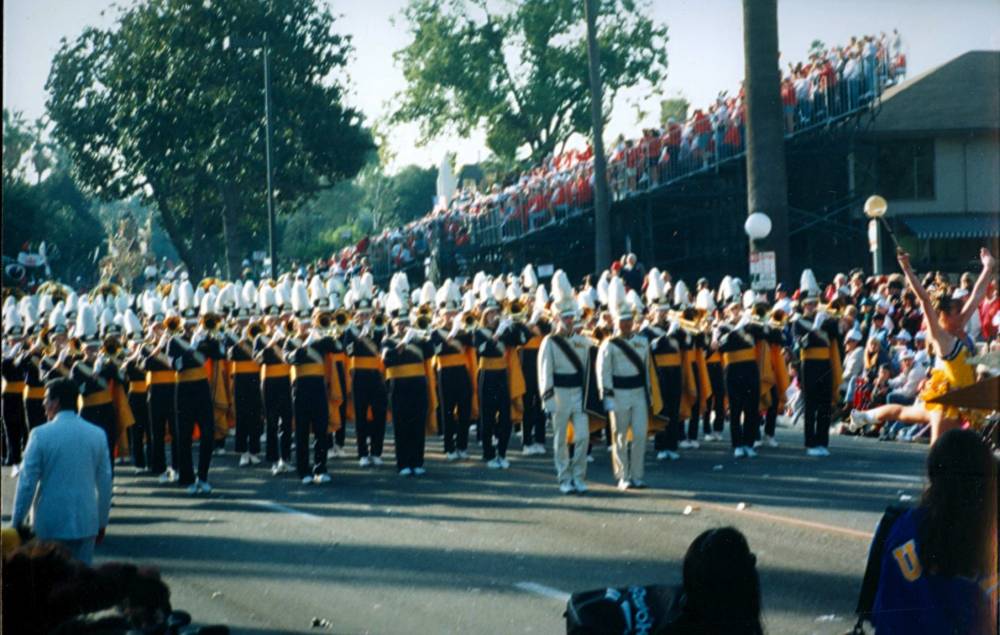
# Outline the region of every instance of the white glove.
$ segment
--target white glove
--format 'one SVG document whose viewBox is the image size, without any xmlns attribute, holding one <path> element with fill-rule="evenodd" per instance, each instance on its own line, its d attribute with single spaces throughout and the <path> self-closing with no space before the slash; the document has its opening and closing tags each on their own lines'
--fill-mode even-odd
<svg viewBox="0 0 1000 635">
<path fill-rule="evenodd" d="M 413 340 L 415 336 L 413 329 L 407 329 L 407 330 L 401 340 L 401 344 L 405 346 Z"/>
<path fill-rule="evenodd" d="M 819 329 L 827 318 L 828 316 L 825 311 L 819 311 L 816 315 L 814 321 L 814 328 Z"/>
<path fill-rule="evenodd" d="M 448 334 L 446 339 L 452 339 L 456 338 L 459 333 L 463 330 L 461 322 L 455 321 L 453 326 L 451 330 Z"/>
<path fill-rule="evenodd" d="M 542 402 L 542 408 L 543 412 L 550 415 L 554 413 L 555 407 L 555 399 L 550 397 Z"/>
<path fill-rule="evenodd" d="M 605 411 L 609 412 L 613 412 L 615 409 L 615 403 L 613 398 L 607 397 L 603 399 L 603 404 Z"/>
</svg>

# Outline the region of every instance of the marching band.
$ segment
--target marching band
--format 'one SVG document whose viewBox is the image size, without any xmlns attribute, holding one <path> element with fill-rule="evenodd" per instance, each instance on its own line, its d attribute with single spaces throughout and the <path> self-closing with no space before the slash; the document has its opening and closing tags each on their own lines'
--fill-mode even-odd
<svg viewBox="0 0 1000 635">
<path fill-rule="evenodd" d="M 185 275 L 159 283 L 148 276 L 145 288 L 134 294 L 116 284 L 104 283 L 84 296 L 54 281 L 42 285 L 35 294 L 6 298 L 3 310 L 3 432 L 5 464 L 17 465 L 29 431 L 43 423 L 39 400 L 46 380 L 65 375 L 78 384 L 80 416 L 104 429 L 113 458 L 131 456 L 134 467 L 195 494 L 212 492 L 209 476 L 212 459 L 233 435 L 240 468 L 267 462 L 274 476 L 294 471 L 303 484 L 330 483 L 327 459 L 343 457 L 348 423 L 353 424 L 359 464 L 364 468 L 381 466 L 387 423 L 394 429 L 396 468 L 403 477 L 424 475 L 426 435 L 441 434 L 446 461 L 469 460 L 470 429 L 474 423 L 486 468 L 508 470 L 511 433 L 520 423 L 523 454 L 546 454 L 545 431 L 551 430 L 557 484 L 562 494 L 586 493 L 587 466 L 593 442 L 606 433 L 618 489 L 644 488 L 646 440 L 652 434 L 656 460 L 673 462 L 683 450 L 698 448 L 698 428 L 704 426 L 704 440 L 720 440 L 728 417 L 733 456 L 752 459 L 762 444 L 774 445 L 775 419 L 784 406 L 791 352 L 798 356 L 805 404 L 805 445 L 809 456 L 827 456 L 829 423 L 841 352 L 836 306 L 819 305 L 819 288 L 810 270 L 802 273 L 798 305 L 775 303 L 727 276 L 715 293 L 700 279 L 694 299 L 685 284 L 651 269 L 639 289 L 627 288 L 622 278 L 604 271 L 597 284 L 574 288 L 563 270 L 556 271 L 547 288 L 528 264 L 520 274 L 493 277 L 479 271 L 473 279 L 411 288 L 405 274 L 396 273 L 383 293 L 368 272 L 350 278 L 284 275 L 276 281 L 228 282 L 208 277 L 195 286 Z"/>
</svg>

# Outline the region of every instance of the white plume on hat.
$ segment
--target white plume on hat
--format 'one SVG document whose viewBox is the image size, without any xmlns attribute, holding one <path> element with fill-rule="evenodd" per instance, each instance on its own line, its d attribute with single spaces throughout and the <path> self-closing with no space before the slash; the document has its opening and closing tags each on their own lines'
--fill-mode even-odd
<svg viewBox="0 0 1000 635">
<path fill-rule="evenodd" d="M 596 286 L 597 292 L 598 302 L 603 305 L 608 306 L 610 303 L 609 292 L 610 278 L 611 280 L 610 274 L 606 269 L 601 275 Z"/>
<path fill-rule="evenodd" d="M 674 286 L 673 290 L 674 292 L 674 304 L 683 308 L 689 306 L 690 302 L 690 292 L 686 284 L 683 280 L 678 280 Z"/>
<path fill-rule="evenodd" d="M 5 315 L 9 311 L 17 309 L 17 301 L 12 295 L 8 295 L 3 304 L 3 311 Z"/>
<path fill-rule="evenodd" d="M 536 274 L 534 268 L 530 262 L 523 269 L 521 275 L 521 285 L 530 292 L 533 292 L 535 288 L 539 285 L 539 282 Z"/>
<path fill-rule="evenodd" d="M 64 304 L 60 301 L 48 315 L 48 326 L 50 329 L 54 329 L 58 327 L 67 327 L 67 321 L 64 309 Z"/>
<path fill-rule="evenodd" d="M 291 295 L 290 300 L 291 306 L 291 310 L 296 313 L 305 311 L 307 312 L 311 310 L 311 306 L 308 295 L 305 283 L 301 280 L 296 280 L 291 289 Z"/>
<path fill-rule="evenodd" d="M 550 300 L 550 295 L 547 291 L 544 285 L 539 284 L 535 289 L 534 299 L 532 309 L 533 314 L 540 314 L 544 311 Z"/>
<path fill-rule="evenodd" d="M 626 295 L 626 300 L 628 303 L 637 314 L 641 314 L 645 308 L 644 304 L 640 295 L 635 289 L 629 289 Z"/>
<path fill-rule="evenodd" d="M 695 307 L 708 313 L 714 312 L 716 308 L 716 303 L 712 293 L 709 289 L 703 288 L 697 294 L 695 302 Z"/>
<path fill-rule="evenodd" d="M 491 285 L 492 298 L 498 302 L 498 303 L 504 301 L 506 294 L 506 286 L 501 278 L 496 278 Z"/>
<path fill-rule="evenodd" d="M 585 292 L 577 295 L 577 305 L 581 311 L 589 309 L 593 312 L 596 308 L 594 302 L 593 295 Z"/>
<path fill-rule="evenodd" d="M 336 294 L 339 296 L 344 296 L 346 289 L 343 280 L 340 276 L 334 275 L 329 278 L 326 283 L 326 287 L 329 294 Z"/>
<path fill-rule="evenodd" d="M 54 307 L 51 294 L 46 293 L 41 295 L 38 306 L 38 313 L 41 317 L 47 315 L 50 310 Z"/>
<path fill-rule="evenodd" d="M 474 291 L 470 290 L 466 291 L 462 299 L 462 311 L 468 311 L 472 310 L 475 306 L 477 297 Z"/>
<path fill-rule="evenodd" d="M 573 299 L 574 291 L 567 275 L 564 270 L 560 269 L 553 274 L 551 282 L 551 296 L 554 302 L 562 302 L 568 299 Z"/>
<path fill-rule="evenodd" d="M 623 281 L 620 277 L 615 277 L 609 281 L 607 294 L 608 302 L 608 306 L 611 313 L 615 318 L 631 319 L 632 315 L 632 310 L 627 301 L 626 292 Z"/>
<path fill-rule="evenodd" d="M 131 336 L 142 335 L 143 333 L 141 322 L 134 312 L 130 308 L 125 310 L 122 321 L 123 323 L 123 327 L 126 333 Z"/>
<path fill-rule="evenodd" d="M 23 328 L 23 323 L 16 306 L 16 304 L 12 306 L 5 304 L 3 312 L 3 327 L 4 333 L 8 333 L 14 330 L 19 330 Z"/>
<path fill-rule="evenodd" d="M 318 275 L 313 275 L 309 283 L 308 292 L 309 300 L 314 304 L 318 302 L 320 299 L 324 299 L 328 297 L 328 291 Z"/>
<path fill-rule="evenodd" d="M 39 315 L 37 307 L 34 302 L 30 301 L 29 296 L 25 296 L 22 300 L 19 307 L 25 328 L 30 329 L 39 323 Z"/>
<path fill-rule="evenodd" d="M 87 341 L 94 341 L 98 336 L 98 327 L 96 309 L 94 305 L 86 304 L 81 304 L 78 310 L 75 333 L 75 336 Z"/>
<path fill-rule="evenodd" d="M 257 301 L 259 309 L 263 312 L 276 304 L 276 296 L 274 288 L 264 282 L 261 287 L 257 295 Z"/>
<path fill-rule="evenodd" d="M 385 309 L 388 314 L 395 316 L 401 316 L 406 314 L 407 310 L 407 300 L 402 289 L 397 286 L 389 291 L 385 300 Z"/>
<path fill-rule="evenodd" d="M 815 276 L 811 269 L 806 269 L 802 271 L 800 278 L 800 290 L 807 293 L 811 296 L 818 296 L 820 293 L 820 289 Z"/>
<path fill-rule="evenodd" d="M 648 304 L 653 305 L 661 302 L 663 297 L 665 284 L 658 269 L 654 267 L 649 270 L 646 277 L 647 284 L 645 294 Z"/>
<path fill-rule="evenodd" d="M 435 297 L 436 289 L 433 283 L 429 280 L 426 280 L 419 290 L 419 295 L 417 304 L 422 305 L 428 305 L 433 304 Z"/>
<path fill-rule="evenodd" d="M 743 308 L 748 309 L 752 308 L 756 302 L 756 295 L 754 291 L 748 289 L 743 293 L 742 298 L 742 304 Z"/>
<path fill-rule="evenodd" d="M 189 280 L 183 280 L 179 286 L 177 293 L 177 306 L 180 311 L 184 311 L 195 308 L 195 294 L 193 286 Z"/>
</svg>

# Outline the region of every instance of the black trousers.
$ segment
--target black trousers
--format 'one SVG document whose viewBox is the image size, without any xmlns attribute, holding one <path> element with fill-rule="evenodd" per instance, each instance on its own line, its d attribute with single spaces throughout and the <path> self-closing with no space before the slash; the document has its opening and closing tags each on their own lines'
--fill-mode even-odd
<svg viewBox="0 0 1000 635">
<path fill-rule="evenodd" d="M 698 364 L 691 364 L 693 376 L 695 377 L 696 396 L 695 400 L 691 408 L 691 412 L 687 427 L 687 440 L 696 441 L 698 437 L 698 430 L 701 413 L 702 387 L 699 379 Z"/>
<path fill-rule="evenodd" d="M 778 407 L 779 395 L 777 387 L 773 386 L 770 389 L 770 405 L 766 412 L 764 427 L 764 434 L 771 437 L 775 436 L 776 426 L 776 422 L 778 414 Z"/>
<path fill-rule="evenodd" d="M 178 453 L 177 448 L 178 438 L 175 430 L 176 418 L 174 409 L 175 385 L 171 383 L 149 385 L 147 389 L 148 428 L 150 449 L 147 458 L 150 471 L 154 474 L 162 474 L 166 469 L 165 434 L 168 428 L 171 432 L 171 465 L 176 471 Z"/>
<path fill-rule="evenodd" d="M 258 373 L 239 373 L 233 376 L 233 394 L 236 437 L 235 442 L 235 452 L 242 453 L 249 452 L 255 455 L 260 453 L 261 446 L 260 438 L 262 426 L 262 402 L 260 377 Z"/>
<path fill-rule="evenodd" d="M 2 409 L 3 429 L 4 440 L 6 453 L 3 458 L 3 465 L 15 465 L 21 463 L 22 453 L 27 441 L 27 432 L 23 396 L 19 393 L 3 393 L 1 405 Z"/>
<path fill-rule="evenodd" d="M 682 386 L 681 367 L 664 367 L 658 369 L 658 377 L 663 405 L 663 410 L 659 416 L 667 419 L 664 430 L 656 433 L 654 437 L 654 448 L 657 452 L 665 450 L 674 451 L 678 450 L 678 443 L 683 431 L 683 425 L 680 419 L 679 414 Z"/>
<path fill-rule="evenodd" d="M 347 386 L 345 372 L 342 364 L 338 362 L 337 367 L 338 377 L 343 394 L 343 400 L 339 407 L 339 412 L 341 425 L 333 435 L 332 443 L 333 441 L 338 447 L 343 448 L 346 441 L 347 413 L 348 408 L 347 399 L 351 397 L 347 393 Z"/>
<path fill-rule="evenodd" d="M 147 442 L 149 423 L 149 417 L 146 391 L 139 393 L 129 393 L 128 400 L 135 422 L 128 430 L 129 444 L 134 466 L 144 470 L 150 462 L 149 458 L 151 444 Z"/>
<path fill-rule="evenodd" d="M 93 406 L 85 406 L 79 412 L 80 417 L 102 429 L 105 433 L 109 452 L 109 458 L 113 467 L 114 463 L 114 449 L 117 439 L 117 421 L 114 406 L 110 403 Z"/>
<path fill-rule="evenodd" d="M 263 379 L 262 388 L 262 402 L 265 414 L 266 428 L 266 459 L 270 462 L 274 463 L 280 460 L 290 462 L 293 433 L 292 424 L 292 407 L 290 377 L 272 377 Z"/>
<path fill-rule="evenodd" d="M 758 366 L 754 361 L 729 364 L 725 370 L 726 388 L 729 402 L 730 416 L 730 427 L 732 448 L 753 446 L 759 424 L 760 379 Z"/>
<path fill-rule="evenodd" d="M 311 475 L 316 476 L 327 472 L 327 432 L 329 424 L 329 411 L 324 378 L 317 376 L 299 377 L 292 386 L 292 397 L 295 425 L 295 449 L 296 467 L 299 478 Z M 313 459 L 311 465 L 309 460 L 310 432 L 313 437 Z"/>
<path fill-rule="evenodd" d="M 447 367 L 440 370 L 438 377 L 439 398 L 444 441 L 444 449 L 447 454 L 458 450 L 465 451 L 468 447 L 468 437 L 470 423 L 472 391 L 470 378 L 465 367 Z"/>
<path fill-rule="evenodd" d="M 510 402 L 508 383 L 505 371 L 481 371 L 479 377 L 479 390 L 481 439 L 483 450 L 483 459 L 488 461 L 494 459 L 498 455 L 505 459 L 511 433 Z M 494 447 L 494 436 L 497 436 L 497 443 Z"/>
<path fill-rule="evenodd" d="M 536 381 L 532 383 L 526 382 L 526 392 L 522 399 L 524 408 L 522 426 L 522 437 L 524 445 L 530 445 L 534 443 L 545 444 L 545 436 L 546 418 L 542 406 L 539 389 Z"/>
<path fill-rule="evenodd" d="M 385 384 L 379 373 L 371 371 L 364 371 L 355 373 L 353 385 L 353 394 L 358 456 L 363 457 L 371 455 L 379 457 L 382 455 L 386 428 L 386 419 L 388 400 Z M 372 414 L 371 420 L 366 416 L 370 407 Z"/>
<path fill-rule="evenodd" d="M 705 434 L 723 432 L 725 425 L 726 410 L 725 406 L 726 386 L 723 369 L 721 363 L 711 363 L 706 365 L 712 392 L 706 403 L 706 410 L 703 414 L 703 429 Z M 715 418 L 714 423 L 711 422 L 711 416 L 714 412 Z"/>
<path fill-rule="evenodd" d="M 807 448 L 818 447 L 827 447 L 829 443 L 829 430 L 831 417 L 832 397 L 832 378 L 829 360 L 803 360 L 801 364 L 801 384 L 804 395 L 804 424 L 805 444 Z"/>
<path fill-rule="evenodd" d="M 390 401 L 392 406 L 395 447 L 397 469 L 423 467 L 424 461 L 426 422 L 429 408 L 426 379 L 421 377 L 395 379 L 390 382 Z"/>
<path fill-rule="evenodd" d="M 197 476 L 201 481 L 207 481 L 213 451 L 215 446 L 214 433 L 214 414 L 210 388 L 207 379 L 193 381 L 177 382 L 175 395 L 176 431 L 177 437 L 179 484 L 188 485 L 195 481 L 195 474 L 193 466 L 193 434 L 195 422 L 200 429 Z"/>
<path fill-rule="evenodd" d="M 24 400 L 25 419 L 27 428 L 29 431 L 47 422 L 42 398 L 32 398 Z"/>
</svg>

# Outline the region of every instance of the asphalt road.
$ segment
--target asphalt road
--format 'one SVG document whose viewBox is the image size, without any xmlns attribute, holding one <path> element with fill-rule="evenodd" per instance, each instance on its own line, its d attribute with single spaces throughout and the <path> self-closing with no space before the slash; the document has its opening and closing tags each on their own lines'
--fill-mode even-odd
<svg viewBox="0 0 1000 635">
<path fill-rule="evenodd" d="M 804 456 L 800 428 L 779 429 L 780 449 L 762 449 L 757 460 L 733 460 L 727 441 L 705 444 L 672 464 L 647 460 L 648 490 L 619 493 L 613 486 L 608 452 L 597 446 L 589 473 L 591 492 L 584 497 L 560 495 L 549 456 L 522 457 L 512 450 L 512 470 L 488 471 L 479 461 L 444 463 L 439 439 L 429 441 L 427 476 L 401 479 L 392 467 L 390 443 L 383 468 L 362 470 L 353 459 L 331 460 L 332 484 L 302 486 L 293 475 L 275 479 L 264 466 L 238 469 L 232 452 L 212 461 L 213 495 L 195 498 L 119 466 L 111 524 L 98 561 L 127 560 L 158 566 L 171 587 L 173 605 L 191 612 L 198 623 L 225 623 L 240 634 L 287 633 L 564 633 L 562 614 L 568 592 L 616 585 L 680 582 L 680 565 L 688 544 L 704 529 L 731 524 L 744 532 L 759 561 L 767 633 L 842 633 L 849 629 L 871 533 L 886 504 L 920 495 L 926 447 L 842 437 L 832 438 L 832 458 L 817 459 Z M 9 520 L 13 483 L 5 467 L 2 481 L 4 522 Z"/>
</svg>

